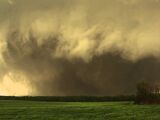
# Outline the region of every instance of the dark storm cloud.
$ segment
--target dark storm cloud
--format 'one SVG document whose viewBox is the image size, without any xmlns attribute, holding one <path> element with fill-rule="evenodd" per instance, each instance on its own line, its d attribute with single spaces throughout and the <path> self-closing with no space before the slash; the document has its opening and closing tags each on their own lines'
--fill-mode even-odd
<svg viewBox="0 0 160 120">
<path fill-rule="evenodd" d="M 12 89 L 6 85 L 5 81 L 11 80 L 10 84 L 19 83 L 27 82 L 25 88 L 31 90 L 20 94 L 15 90 L 14 95 L 20 95 L 24 94 L 35 95 L 110 95 L 131 94 L 135 94 L 135 87 L 137 82 L 143 80 L 154 81 L 159 82 L 160 77 L 158 73 L 160 69 L 159 57 L 160 49 L 159 18 L 160 4 L 159 0 L 104 0 L 100 1 L 80 0 L 75 1 L 71 0 L 36 0 L 32 1 L 16 0 L 10 0 L 6 1 L 2 0 L 0 2 L 0 49 L 0 61 L 1 69 L 0 73 L 1 81 L 1 85 L 6 94 L 13 95 L 7 91 L 4 90 Z"/>
</svg>

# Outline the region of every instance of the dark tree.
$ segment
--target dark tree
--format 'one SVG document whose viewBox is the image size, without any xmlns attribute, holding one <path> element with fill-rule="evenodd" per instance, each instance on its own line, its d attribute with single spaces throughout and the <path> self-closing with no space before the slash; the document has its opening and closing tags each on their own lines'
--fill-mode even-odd
<svg viewBox="0 0 160 120">
<path fill-rule="evenodd" d="M 137 84 L 137 90 L 136 103 L 143 104 L 149 104 L 156 103 L 160 103 L 160 97 L 159 93 L 160 89 L 158 85 L 157 85 L 149 82 L 143 81 Z"/>
</svg>

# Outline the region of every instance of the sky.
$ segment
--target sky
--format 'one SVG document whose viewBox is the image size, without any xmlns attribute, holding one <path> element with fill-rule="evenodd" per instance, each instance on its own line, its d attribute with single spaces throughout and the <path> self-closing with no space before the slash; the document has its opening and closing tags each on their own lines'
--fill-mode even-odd
<svg viewBox="0 0 160 120">
<path fill-rule="evenodd" d="M 159 83 L 160 79 L 159 70 L 160 72 L 160 19 L 160 0 L 33 0 L 0 0 L 0 95 L 12 95 L 19 96 L 24 95 L 61 96 L 98 95 L 96 96 L 113 95 L 128 95 L 136 93 L 136 84 L 141 81 L 147 81 Z"/>
</svg>

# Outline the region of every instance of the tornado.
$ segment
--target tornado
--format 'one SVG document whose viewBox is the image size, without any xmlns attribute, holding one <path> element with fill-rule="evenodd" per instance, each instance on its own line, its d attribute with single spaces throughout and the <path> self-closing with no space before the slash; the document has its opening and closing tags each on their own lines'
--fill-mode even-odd
<svg viewBox="0 0 160 120">
<path fill-rule="evenodd" d="M 33 0 L 1 0 L 0 3 L 0 95 L 9 95 L 20 96 L 24 95 L 39 96 L 104 96 L 127 95 L 132 95 L 136 93 L 136 84 L 140 81 L 160 82 L 160 33 L 159 35 L 160 29 L 160 0 L 100 0 L 102 1 L 94 0 Z"/>
</svg>

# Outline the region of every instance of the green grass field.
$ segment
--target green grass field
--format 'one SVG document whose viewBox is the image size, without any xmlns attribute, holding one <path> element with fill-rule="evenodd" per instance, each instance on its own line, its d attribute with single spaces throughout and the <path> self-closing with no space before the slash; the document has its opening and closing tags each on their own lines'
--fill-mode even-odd
<svg viewBox="0 0 160 120">
<path fill-rule="evenodd" d="M 52 102 L 22 101 L 12 101 L 14 100 L 7 101 L 1 100 L 0 103 L 0 120 L 160 120 L 160 105 L 134 105 L 133 103 L 129 102 Z"/>
</svg>

